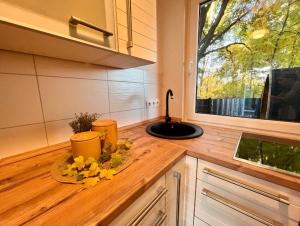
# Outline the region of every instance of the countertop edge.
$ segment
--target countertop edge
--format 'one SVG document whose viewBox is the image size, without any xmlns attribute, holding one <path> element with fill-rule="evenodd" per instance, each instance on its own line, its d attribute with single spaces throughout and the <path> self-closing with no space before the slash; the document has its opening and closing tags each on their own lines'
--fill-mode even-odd
<svg viewBox="0 0 300 226">
<path fill-rule="evenodd" d="M 119 204 L 117 208 L 108 213 L 106 217 L 102 218 L 104 219 L 99 221 L 92 220 L 87 222 L 86 224 L 88 225 L 92 224 L 93 225 L 107 225 L 111 222 L 120 214 L 127 208 L 132 204 L 150 187 L 160 178 L 164 175 L 179 161 L 186 156 L 187 152 L 188 151 L 184 151 L 173 160 L 169 165 L 165 167 L 151 178 L 150 180 L 146 181 L 145 181 L 144 185 L 137 190 L 129 197 L 122 203 Z"/>
</svg>

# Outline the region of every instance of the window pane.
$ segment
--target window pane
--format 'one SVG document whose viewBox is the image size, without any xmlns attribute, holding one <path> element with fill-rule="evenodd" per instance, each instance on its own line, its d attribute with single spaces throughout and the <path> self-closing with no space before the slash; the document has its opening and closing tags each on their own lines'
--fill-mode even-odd
<svg viewBox="0 0 300 226">
<path fill-rule="evenodd" d="M 200 5 L 198 29 L 198 61 L 196 113 L 201 113 L 231 116 L 300 122 L 300 0 L 216 0 L 211 2 Z"/>
</svg>

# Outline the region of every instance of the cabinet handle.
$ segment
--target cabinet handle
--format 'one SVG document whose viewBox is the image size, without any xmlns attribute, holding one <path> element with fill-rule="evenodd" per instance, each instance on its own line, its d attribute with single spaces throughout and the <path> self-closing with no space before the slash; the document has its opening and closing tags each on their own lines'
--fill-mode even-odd
<svg viewBox="0 0 300 226">
<path fill-rule="evenodd" d="M 151 201 L 140 211 L 139 212 L 127 225 L 128 226 L 134 226 L 139 224 L 143 219 L 150 211 L 161 198 L 166 194 L 167 190 L 166 188 L 163 188 L 153 200 Z"/>
<path fill-rule="evenodd" d="M 69 24 L 76 27 L 79 23 L 80 24 L 82 25 L 98 31 L 102 32 L 105 37 L 113 36 L 113 33 L 110 32 L 98 27 L 97 26 L 92 24 L 88 22 L 73 16 L 71 16 L 69 20 Z"/>
<path fill-rule="evenodd" d="M 173 174 L 173 176 L 177 179 L 176 192 L 177 193 L 176 198 L 176 226 L 179 226 L 180 209 L 180 202 L 181 186 L 181 173 L 177 172 L 176 170 Z"/>
<path fill-rule="evenodd" d="M 234 202 L 215 193 L 210 191 L 207 189 L 203 188 L 201 194 L 218 202 L 229 207 L 230 208 L 235 210 L 239 212 L 264 224 L 268 226 L 283 226 L 283 224 L 274 220 L 261 215 L 247 208 L 242 206 L 239 204 Z"/>
<path fill-rule="evenodd" d="M 127 0 L 127 17 L 128 33 L 128 38 L 127 47 L 128 49 L 133 47 L 133 38 L 132 21 L 132 4 L 131 0 Z"/>
<path fill-rule="evenodd" d="M 160 216 L 156 224 L 155 225 L 157 226 L 161 226 L 167 217 L 167 214 L 161 211 L 160 212 Z"/>
<path fill-rule="evenodd" d="M 234 184 L 238 186 L 246 189 L 264 196 L 274 200 L 282 203 L 288 205 L 290 204 L 288 197 L 287 197 L 283 195 L 270 192 L 265 190 L 260 187 L 250 184 L 244 181 L 239 180 L 235 178 L 230 177 L 225 174 L 219 172 L 209 168 L 205 167 L 203 170 L 203 173 L 210 175 L 228 182 Z"/>
</svg>

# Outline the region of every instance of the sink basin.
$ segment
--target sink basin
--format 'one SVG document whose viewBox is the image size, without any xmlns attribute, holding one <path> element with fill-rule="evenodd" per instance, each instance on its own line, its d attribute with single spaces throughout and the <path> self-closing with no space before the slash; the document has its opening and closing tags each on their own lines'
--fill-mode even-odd
<svg viewBox="0 0 300 226">
<path fill-rule="evenodd" d="M 182 122 L 180 123 L 176 122 L 168 123 L 168 124 L 164 122 L 156 122 L 147 126 L 146 129 L 147 133 L 154 136 L 167 139 L 189 139 L 201 136 L 203 133 L 203 129 L 199 126 L 188 123 Z"/>
</svg>

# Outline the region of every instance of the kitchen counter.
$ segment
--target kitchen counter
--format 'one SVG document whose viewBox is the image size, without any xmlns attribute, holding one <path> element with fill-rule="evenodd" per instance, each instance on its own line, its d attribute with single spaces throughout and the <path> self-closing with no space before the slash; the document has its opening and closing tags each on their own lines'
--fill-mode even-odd
<svg viewBox="0 0 300 226">
<path fill-rule="evenodd" d="M 53 146 L 17 156 L 0 160 L 0 225 L 56 225 L 91 225 L 96 224 L 105 225 L 113 219 L 149 188 L 158 179 L 166 173 L 172 166 L 186 155 L 186 150 L 182 147 L 164 140 L 158 140 L 143 133 L 144 127 L 137 127 L 132 129 L 124 130 L 119 133 L 119 138 L 130 138 L 134 141 L 132 150 L 139 157 L 133 164 L 110 180 L 101 181 L 94 187 L 83 190 L 81 185 L 67 184 L 63 184 L 56 181 L 51 177 L 50 172 L 51 166 L 57 157 L 70 150 L 69 143 Z"/>
<path fill-rule="evenodd" d="M 34 225 L 38 224 L 55 225 L 63 222 L 68 225 L 96 224 L 106 224 L 125 209 L 186 154 L 265 180 L 300 191 L 300 178 L 273 171 L 237 161 L 232 158 L 242 131 L 203 125 L 204 133 L 202 137 L 189 140 L 166 140 L 152 137 L 146 134 L 144 124 L 122 130 L 119 134 L 119 138 L 131 138 L 134 142 L 133 150 L 140 158 L 121 173 L 117 175 L 110 181 L 102 181 L 93 188 L 83 190 L 80 185 L 62 184 L 55 181 L 50 174 L 50 168 L 55 159 L 62 154 L 70 150 L 69 143 L 62 144 L 38 150 L 21 155 L 0 160 L 0 225 L 16 225 L 23 224 Z"/>
<path fill-rule="evenodd" d="M 253 165 L 249 164 L 233 159 L 234 153 L 238 144 L 242 131 L 240 130 L 231 129 L 213 126 L 205 125 L 199 125 L 203 128 L 204 132 L 203 137 L 190 140 L 172 140 L 171 142 L 178 145 L 182 146 L 187 149 L 187 154 L 191 156 L 211 162 L 255 177 L 264 180 L 286 187 L 290 188 L 297 191 L 300 191 L 300 177 L 293 176 Z M 261 131 L 258 133 L 270 136 L 275 136 L 275 134 L 269 133 L 265 133 Z M 252 133 L 256 133 L 255 131 L 251 131 Z M 300 140 L 300 136 L 298 139 Z"/>
</svg>

